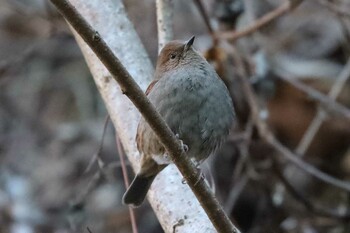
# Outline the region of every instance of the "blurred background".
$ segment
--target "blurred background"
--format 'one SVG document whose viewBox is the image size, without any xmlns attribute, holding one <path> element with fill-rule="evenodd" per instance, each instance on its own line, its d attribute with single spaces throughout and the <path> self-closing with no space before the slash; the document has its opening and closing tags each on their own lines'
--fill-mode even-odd
<svg viewBox="0 0 350 233">
<path fill-rule="evenodd" d="M 192 1 L 180 0 L 174 2 L 174 34 L 177 39 L 186 40 L 195 35 L 196 41 L 195 45 L 215 67 L 227 85 L 234 100 L 237 114 L 237 123 L 228 141 L 220 151 L 208 161 L 215 182 L 216 195 L 232 219 L 243 232 L 259 233 L 276 232 L 315 233 L 319 232 L 350 233 L 350 194 L 329 184 L 323 183 L 291 165 L 257 134 L 241 84 L 240 76 L 246 78 L 252 85 L 260 107 L 260 117 L 266 121 L 279 142 L 319 169 L 339 179 L 350 182 L 350 119 L 348 114 L 350 103 L 349 61 L 350 57 L 350 2 L 346 0 L 305 0 L 295 9 L 249 35 L 234 41 L 230 39 L 214 40 L 204 19 L 219 36 L 229 31 L 244 29 L 255 20 L 285 3 L 281 0 L 212 0 Z M 116 232 L 125 233 L 132 232 L 128 208 L 121 204 L 121 198 L 125 190 L 117 149 L 116 136 L 111 122 L 104 127 L 107 113 L 80 51 L 66 23 L 47 0 L 0 0 L 0 233 L 27 233 Z M 157 55 L 155 0 L 124 0 L 126 9 L 154 65 Z M 163 232 L 149 205 L 145 204 L 135 211 L 139 232 L 152 233 Z M 311 94 L 317 91 L 327 95 L 332 91 L 331 98 L 341 104 L 343 111 L 339 111 L 339 106 L 323 104 Z M 97 152 L 100 156 L 99 163 L 89 165 Z M 300 85 L 309 88 L 306 92 L 299 89 Z M 130 178 L 133 171 L 128 166 Z M 105 135 L 101 149 L 102 134 Z M 308 130 L 311 123 L 314 129 Z"/>
</svg>

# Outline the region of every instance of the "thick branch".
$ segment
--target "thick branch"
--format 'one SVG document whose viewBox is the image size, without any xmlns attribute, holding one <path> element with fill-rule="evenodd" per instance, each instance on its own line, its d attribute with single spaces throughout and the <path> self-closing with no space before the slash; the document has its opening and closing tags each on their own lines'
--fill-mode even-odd
<svg viewBox="0 0 350 233">
<path fill-rule="evenodd" d="M 232 224 L 213 194 L 210 189 L 202 179 L 198 182 L 199 173 L 195 167 L 191 162 L 184 154 L 183 149 L 181 145 L 159 114 L 155 110 L 140 88 L 135 82 L 116 56 L 113 53 L 102 38 L 82 17 L 69 2 L 62 0 L 51 0 L 71 25 L 96 54 L 111 74 L 112 74 L 114 79 L 118 82 L 122 90 L 135 105 L 139 110 L 157 135 L 167 150 L 172 159 L 179 169 L 201 204 L 218 232 L 239 232 L 239 230 Z M 119 15 L 123 9 L 120 1 L 113 1 L 113 9 L 118 2 L 120 8 L 114 9 Z M 106 76 L 104 86 L 110 85 L 112 81 Z M 211 232 L 213 231 L 209 226 L 209 229 L 200 230 L 196 229 L 199 232 Z M 174 194 L 179 194 L 178 190 L 177 192 L 171 192 L 167 198 L 173 198 Z M 169 182 L 164 187 L 171 189 L 173 184 Z M 91 7 L 91 3 L 82 4 L 84 7 Z M 153 207 L 159 209 L 164 207 L 161 204 Z M 187 214 L 184 214 L 182 217 L 186 223 Z M 169 227 L 165 231 L 170 232 Z M 142 70 L 142 66 L 137 68 Z M 131 38 L 123 38 L 126 40 Z M 130 40 L 126 41 L 130 44 Z M 110 105 L 108 110 L 111 110 Z M 169 213 L 171 215 L 176 213 Z M 125 128 L 122 130 L 125 132 Z"/>
</svg>

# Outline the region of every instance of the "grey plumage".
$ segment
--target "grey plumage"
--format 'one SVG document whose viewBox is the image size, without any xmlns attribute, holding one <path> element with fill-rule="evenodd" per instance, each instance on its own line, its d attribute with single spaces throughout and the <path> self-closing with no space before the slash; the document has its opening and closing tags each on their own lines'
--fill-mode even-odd
<svg viewBox="0 0 350 233">
<path fill-rule="evenodd" d="M 225 85 L 213 68 L 206 60 L 189 45 L 174 41 L 166 45 L 163 49 L 158 59 L 155 77 L 155 81 L 151 85 L 147 92 L 149 99 L 154 105 L 171 129 L 188 147 L 186 154 L 198 162 L 203 161 L 219 147 L 226 138 L 234 120 L 234 111 L 231 98 Z M 141 154 L 141 167 L 136 179 L 148 177 L 153 177 L 150 183 L 152 183 L 154 177 L 171 161 L 159 140 L 144 118 L 141 118 L 138 128 L 137 137 L 138 148 Z M 132 184 L 130 188 L 123 197 L 124 203 L 136 206 L 140 204 L 140 195 L 136 192 L 129 191 L 135 189 Z M 145 187 L 146 194 L 149 186 Z M 176 59 L 171 58 L 175 54 Z"/>
</svg>

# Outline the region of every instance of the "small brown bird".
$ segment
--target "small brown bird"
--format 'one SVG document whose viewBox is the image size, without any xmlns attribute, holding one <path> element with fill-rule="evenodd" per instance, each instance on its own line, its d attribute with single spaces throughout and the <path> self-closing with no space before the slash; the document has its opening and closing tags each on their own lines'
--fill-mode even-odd
<svg viewBox="0 0 350 233">
<path fill-rule="evenodd" d="M 213 68 L 192 46 L 195 37 L 193 37 L 186 43 L 182 43 L 178 41 L 169 42 L 162 50 L 158 58 L 155 75 L 155 80 L 151 83 L 146 91 L 146 95 L 164 119 L 173 132 L 183 141 L 187 148 L 186 155 L 192 158 L 196 162 L 200 163 L 216 150 L 225 139 L 228 134 L 234 119 L 234 111 L 231 98 L 226 87 Z M 164 148 L 153 131 L 144 118 L 141 118 L 138 128 L 136 138 L 138 149 L 141 154 L 141 164 L 140 169 L 130 186 L 123 197 L 123 203 L 131 205 L 135 207 L 141 205 L 154 179 L 158 173 L 168 165 L 171 161 Z"/>
</svg>

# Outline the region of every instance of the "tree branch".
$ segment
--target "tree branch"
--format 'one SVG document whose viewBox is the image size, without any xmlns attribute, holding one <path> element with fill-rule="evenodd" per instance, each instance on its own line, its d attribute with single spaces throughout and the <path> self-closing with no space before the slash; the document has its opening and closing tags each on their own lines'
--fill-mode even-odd
<svg viewBox="0 0 350 233">
<path fill-rule="evenodd" d="M 278 177 L 284 185 L 284 186 L 291 195 L 298 201 L 302 203 L 305 207 L 307 209 L 311 212 L 317 215 L 325 217 L 337 219 L 345 221 L 348 221 L 350 218 L 350 214 L 346 213 L 342 214 L 338 212 L 331 209 L 328 209 L 324 207 L 315 205 L 302 194 L 302 193 L 298 192 L 288 180 L 278 166 L 275 163 L 274 167 L 274 171 Z"/>
<path fill-rule="evenodd" d="M 317 0 L 317 2 L 325 6 L 332 11 L 341 16 L 346 17 L 350 17 L 350 13 L 349 11 L 350 9 L 345 7 L 340 7 L 335 3 L 325 0 Z"/>
<path fill-rule="evenodd" d="M 296 88 L 304 92 L 312 99 L 319 102 L 321 106 L 322 107 L 326 110 L 330 112 L 332 112 L 337 115 L 343 116 L 348 119 L 350 120 L 350 110 L 342 105 L 331 99 L 322 93 L 308 86 L 301 82 L 296 78 L 291 77 L 287 77 L 286 75 L 281 74 L 280 73 L 279 78 L 287 82 Z"/>
<path fill-rule="evenodd" d="M 239 31 L 225 32 L 220 32 L 216 34 L 217 37 L 221 39 L 227 39 L 233 41 L 253 33 L 262 27 L 268 24 L 274 20 L 288 12 L 298 6 L 302 1 L 303 0 L 287 0 L 280 6 L 274 10 L 266 14 L 260 18 L 255 21 L 252 25 L 246 27 L 246 28 Z"/>
<path fill-rule="evenodd" d="M 172 40 L 173 40 L 173 4 L 172 0 L 156 0 L 157 18 L 158 38 L 158 51 L 159 53 L 166 43 Z"/>
<path fill-rule="evenodd" d="M 242 88 L 247 100 L 251 110 L 251 115 L 254 122 L 258 130 L 260 136 L 266 143 L 270 145 L 286 159 L 291 162 L 300 169 L 315 177 L 324 182 L 344 190 L 350 193 L 350 183 L 345 181 L 340 180 L 321 171 L 312 165 L 307 163 L 302 160 L 290 150 L 279 142 L 272 133 L 269 129 L 267 125 L 264 121 L 260 119 L 260 112 L 258 104 L 256 98 L 252 89 L 247 79 L 243 78 L 240 74 L 236 77 L 238 77 L 242 83 Z"/>
<path fill-rule="evenodd" d="M 324 120 L 326 116 L 326 114 L 324 110 L 319 108 L 316 115 L 313 120 L 310 124 L 303 137 L 300 142 L 295 151 L 299 156 L 303 156 L 309 147 L 313 139 L 317 133 Z M 337 98 L 346 83 L 346 82 L 350 76 L 350 59 L 348 59 L 348 60 L 342 71 L 339 76 L 334 83 L 328 95 L 329 99 L 336 101 Z"/>
<path fill-rule="evenodd" d="M 115 79 L 119 84 L 123 93 L 132 101 L 142 114 L 154 131 L 167 150 L 173 161 L 181 172 L 218 232 L 239 232 L 239 230 L 232 224 L 213 194 L 210 189 L 202 179 L 198 182 L 199 173 L 189 158 L 187 158 L 180 143 L 161 117 L 156 111 L 143 92 L 107 45 L 98 32 L 93 29 L 67 0 L 51 0 L 65 18 L 95 53 Z M 121 93 L 117 94 L 117 90 L 111 88 L 116 88 L 112 85 L 113 79 L 108 75 L 100 78 L 96 82 L 99 89 L 108 89 L 109 94 L 103 93 L 104 100 L 109 100 L 117 98 L 121 98 L 118 102 L 118 109 L 113 109 L 114 106 L 106 101 L 107 108 L 114 123 L 117 127 L 119 133 L 128 135 L 124 149 L 131 154 L 130 158 L 133 165 L 137 164 L 135 160 L 135 141 L 131 147 L 130 142 L 135 136 L 136 125 L 129 125 L 131 127 L 120 127 L 128 125 L 122 125 L 118 120 L 124 120 L 128 118 L 121 119 L 113 118 L 117 111 L 125 111 L 132 115 L 127 117 L 135 117 L 135 112 L 130 104 L 125 104 L 126 99 L 119 97 Z M 168 181 L 175 176 L 170 175 L 165 179 L 160 180 L 167 183 L 163 186 L 164 190 L 158 190 L 150 193 L 153 208 L 157 210 L 168 207 L 167 202 L 172 202 L 174 198 L 181 199 L 184 205 L 180 208 L 186 208 L 186 213 L 176 220 L 183 218 L 186 226 L 196 223 L 192 219 L 188 219 L 188 213 L 192 213 L 191 208 L 194 208 L 197 204 L 193 206 L 188 204 L 189 200 L 183 201 L 184 197 L 181 192 L 181 197 L 173 194 L 179 194 L 183 189 L 179 190 L 173 189 L 176 185 Z M 118 31 L 119 35 L 115 35 L 108 31 L 107 39 L 118 36 L 118 39 L 126 40 L 128 47 L 126 53 L 134 47 L 139 41 L 128 40 L 132 38 L 121 37 L 121 34 L 126 33 L 133 28 L 129 25 L 127 29 L 123 28 L 123 32 Z M 177 213 L 169 212 L 167 218 L 160 220 L 166 232 L 172 232 L 170 225 L 176 223 L 168 221 L 174 220 L 174 216 L 179 217 Z M 120 19 L 123 9 L 121 5 L 121 1 L 113 1 L 113 6 L 108 6 L 115 12 L 114 16 Z M 200 225 L 191 230 L 187 228 L 188 232 L 213 232 L 213 229 L 205 223 L 201 222 L 202 226 Z M 136 63 L 141 65 L 138 69 L 138 78 L 149 75 L 149 68 L 148 64 Z M 98 0 L 94 4 L 90 0 L 88 4 L 81 0 L 79 9 L 93 7 L 99 8 L 101 4 Z M 160 199 L 160 205 L 152 196 L 157 195 Z M 98 21 L 102 19 L 96 19 L 96 11 L 91 17 Z M 144 59 L 143 51 L 137 56 Z M 100 67 L 95 71 L 107 72 Z M 90 67 L 95 65 L 88 61 Z M 130 54 L 125 54 L 124 57 L 130 57 Z M 92 51 L 86 53 L 92 56 Z M 183 230 L 184 226 L 176 228 Z M 116 50 L 121 48 L 112 47 Z M 185 222 L 190 220 L 191 224 Z M 182 211 L 176 208 L 175 211 Z M 83 46 L 82 41 L 79 46 Z M 129 61 L 129 65 L 134 63 Z M 117 26 L 113 25 L 110 29 Z M 160 192 L 163 196 L 159 195 Z"/>
</svg>

